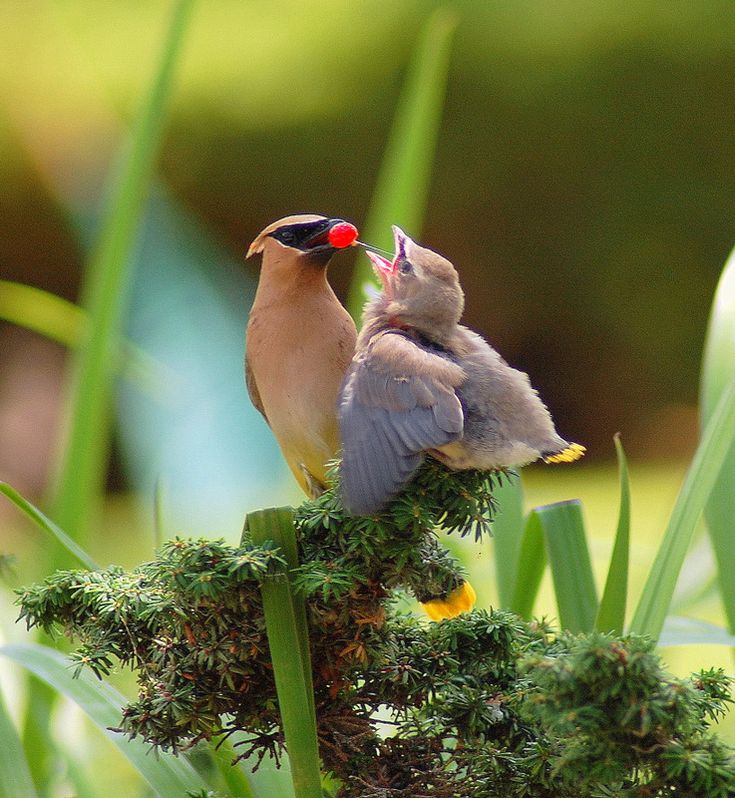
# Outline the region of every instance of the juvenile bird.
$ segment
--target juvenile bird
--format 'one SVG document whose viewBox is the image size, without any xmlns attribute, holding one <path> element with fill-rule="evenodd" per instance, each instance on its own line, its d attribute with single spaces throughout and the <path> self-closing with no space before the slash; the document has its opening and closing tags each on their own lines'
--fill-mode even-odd
<svg viewBox="0 0 735 798">
<path fill-rule="evenodd" d="M 337 455 L 339 439 L 336 409 L 338 392 L 354 352 L 357 332 L 354 323 L 335 295 L 327 280 L 327 266 L 335 251 L 354 242 L 358 231 L 346 221 L 315 215 L 294 215 L 278 220 L 264 229 L 249 246 L 248 257 L 259 252 L 263 255 L 260 277 L 247 328 L 245 370 L 250 399 L 267 421 L 292 472 L 303 490 L 314 499 L 326 486 L 326 463 Z"/>
<path fill-rule="evenodd" d="M 552 463 L 573 461 L 581 457 L 586 448 L 559 437 L 549 413 L 525 373 L 512 368 L 482 337 L 459 324 L 465 300 L 455 268 L 446 258 L 417 244 L 394 226 L 395 254 L 392 262 L 372 252 L 367 252 L 383 284 L 383 292 L 365 307 L 363 328 L 340 396 L 339 413 L 342 448 L 341 482 L 345 507 L 355 515 L 378 513 L 411 479 L 427 453 L 452 469 L 502 469 L 526 464 L 540 458 Z"/>
</svg>

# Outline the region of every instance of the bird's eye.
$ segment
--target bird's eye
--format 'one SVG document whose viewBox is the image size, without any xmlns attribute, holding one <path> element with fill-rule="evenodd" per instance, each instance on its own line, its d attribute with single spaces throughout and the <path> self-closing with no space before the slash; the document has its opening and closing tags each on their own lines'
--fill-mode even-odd
<svg viewBox="0 0 735 798">
<path fill-rule="evenodd" d="M 398 270 L 403 274 L 407 274 L 413 271 L 413 265 L 405 257 L 400 259 L 398 263 Z"/>
<path fill-rule="evenodd" d="M 280 237 L 283 243 L 287 244 L 291 244 L 295 242 L 296 238 L 294 232 L 288 229 L 283 229 L 281 233 Z"/>
</svg>

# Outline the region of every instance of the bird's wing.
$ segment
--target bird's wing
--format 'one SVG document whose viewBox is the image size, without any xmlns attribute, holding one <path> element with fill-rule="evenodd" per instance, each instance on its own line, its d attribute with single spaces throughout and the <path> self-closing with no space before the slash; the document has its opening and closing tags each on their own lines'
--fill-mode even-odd
<svg viewBox="0 0 735 798">
<path fill-rule="evenodd" d="M 354 514 L 370 514 L 379 511 L 410 479 L 422 461 L 423 452 L 460 439 L 463 429 L 463 411 L 454 389 L 464 380 L 465 374 L 461 367 L 445 358 L 421 347 L 399 332 L 383 332 L 374 337 L 363 352 L 356 357 L 346 378 L 340 398 L 339 411 L 342 448 L 341 482 L 345 507 Z"/>
<path fill-rule="evenodd" d="M 246 357 L 245 364 L 246 385 L 251 401 L 254 406 L 261 414 L 270 426 L 258 389 L 254 374 Z"/>
</svg>

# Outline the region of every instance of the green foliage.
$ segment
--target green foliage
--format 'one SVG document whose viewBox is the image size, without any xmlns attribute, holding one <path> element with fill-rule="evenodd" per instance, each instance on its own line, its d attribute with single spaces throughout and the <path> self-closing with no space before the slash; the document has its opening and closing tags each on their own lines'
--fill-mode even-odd
<svg viewBox="0 0 735 798">
<path fill-rule="evenodd" d="M 609 631 L 620 633 L 624 630 L 629 576 L 630 522 L 630 488 L 627 461 L 619 434 L 615 434 L 614 440 L 618 459 L 620 485 L 620 503 L 615 541 L 604 591 L 598 609 L 595 625 L 596 631 Z"/>
<path fill-rule="evenodd" d="M 293 511 L 289 508 L 274 508 L 250 513 L 246 516 L 246 529 L 257 546 L 275 542 L 287 562 L 272 577 L 262 581 L 261 590 L 265 623 L 284 739 L 288 751 L 295 795 L 299 798 L 322 798 L 320 768 L 312 671 L 308 640 L 308 630 L 304 597 L 295 593 L 289 575 L 298 565 L 298 550 L 293 519 Z"/>
<path fill-rule="evenodd" d="M 456 532 L 463 536 L 473 534 L 476 540 L 490 534 L 490 525 L 494 512 L 493 485 L 512 477 L 503 473 L 491 474 L 475 471 L 452 473 L 432 460 L 427 460 L 409 487 L 381 514 L 369 517 L 351 517 L 342 508 L 335 469 L 331 474 L 335 486 L 313 502 L 306 502 L 297 510 L 296 521 L 302 536 L 301 565 L 296 576 L 296 584 L 308 595 L 320 593 L 325 601 L 344 597 L 356 587 L 368 597 L 380 585 L 376 597 L 383 588 L 406 587 L 421 601 L 445 596 L 463 582 L 458 564 L 437 541 L 433 530 L 439 526 L 449 533 Z"/>
<path fill-rule="evenodd" d="M 22 796 L 26 798 L 36 798 L 37 794 L 33 782 L 30 769 L 27 762 L 20 739 L 8 713 L 1 692 L 0 695 L 0 795 L 7 796 Z"/>
<path fill-rule="evenodd" d="M 254 676 L 264 689 L 273 682 L 267 651 L 260 593 L 254 587 L 271 567 L 284 561 L 272 547 L 244 547 L 235 549 L 216 541 L 183 541 L 176 539 L 164 545 L 156 562 L 145 564 L 131 573 L 116 567 L 97 572 L 58 571 L 42 584 L 22 593 L 22 618 L 50 633 L 61 623 L 68 634 L 78 636 L 83 643 L 72 656 L 78 668 L 89 667 L 98 677 L 109 673 L 114 658 L 139 670 L 141 690 L 138 701 L 125 708 L 122 728 L 163 748 L 177 750 L 181 737 L 193 740 L 211 736 L 220 727 L 218 715 L 232 707 L 232 694 L 251 686 Z M 253 695 L 255 709 L 245 700 L 239 715 L 256 728 L 261 698 Z M 234 622 L 241 614 L 252 622 Z"/>
<path fill-rule="evenodd" d="M 538 723 L 557 741 L 549 762 L 553 776 L 548 786 L 560 780 L 570 795 L 591 794 L 602 785 L 617 785 L 617 795 L 666 795 L 673 794 L 719 796 L 732 795 L 735 788 L 735 755 L 707 731 L 709 721 L 724 711 L 725 704 L 729 701 L 728 680 L 721 671 L 704 672 L 682 682 L 664 672 L 650 640 L 633 635 L 622 639 L 599 634 L 577 638 L 565 633 L 543 654 L 526 659 L 520 668 L 531 686 L 520 712 L 531 723 Z M 702 765 L 696 774 L 684 763 L 695 747 Z M 729 774 L 704 763 L 714 755 L 728 766 Z M 637 784 L 645 785 L 647 792 L 633 791 Z"/>
<path fill-rule="evenodd" d="M 88 568 L 94 570 L 98 567 L 94 560 L 68 535 L 35 506 L 24 498 L 8 484 L 0 481 L 0 491 L 36 524 L 42 530 L 57 540 L 60 545 L 74 560 Z"/>
<path fill-rule="evenodd" d="M 735 349 L 735 253 L 731 253 L 721 275 L 712 305 L 702 363 L 700 398 L 702 424 L 703 428 L 715 412 L 719 400 L 732 378 Z M 735 512 L 735 442 L 731 447 L 707 502 L 705 515 L 720 574 L 719 585 L 725 612 L 731 632 L 735 632 L 735 581 L 729 577 L 735 570 L 735 549 L 732 545 L 732 519 Z"/>
<path fill-rule="evenodd" d="M 463 534 L 486 532 L 492 507 L 492 485 L 482 473 L 454 473 L 428 462 L 411 488 L 378 517 L 352 518 L 344 514 L 336 487 L 296 511 L 300 565 L 290 571 L 293 582 L 306 600 L 320 753 L 324 768 L 340 779 L 338 798 L 593 798 L 601 796 L 735 796 L 735 756 L 708 728 L 729 702 L 728 679 L 719 671 L 702 672 L 688 681 L 666 675 L 649 639 L 636 636 L 556 633 L 543 622 L 527 622 L 508 612 L 477 610 L 437 624 L 393 611 L 389 601 L 396 587 L 406 586 L 420 596 L 442 594 L 461 582 L 461 574 L 436 541 L 435 526 L 441 522 Z M 240 548 L 219 542 L 174 540 L 164 545 L 156 560 L 128 573 L 121 570 L 61 572 L 20 594 L 21 615 L 29 625 L 62 630 L 81 641 L 73 660 L 103 676 L 116 659 L 135 668 L 141 686 L 138 700 L 125 707 L 120 729 L 162 748 L 176 750 L 219 735 L 232 736 L 239 755 L 279 756 L 284 743 L 260 588 L 284 569 L 285 559 L 269 541 L 254 544 L 246 531 Z M 394 729 L 388 736 L 378 733 L 377 715 Z"/>
<path fill-rule="evenodd" d="M 733 378 L 722 393 L 704 430 L 673 509 L 664 537 L 647 580 L 630 626 L 632 631 L 658 637 L 661 631 L 687 551 L 704 508 L 735 440 L 735 378 Z"/>
<path fill-rule="evenodd" d="M 530 512 L 527 518 L 521 532 L 518 536 L 519 541 L 516 571 L 513 578 L 514 590 L 506 607 L 529 621 L 533 615 L 533 608 L 547 562 L 546 550 L 544 540 L 544 531 L 539 514 L 535 512 Z"/>
<path fill-rule="evenodd" d="M 364 231 L 365 241 L 388 248 L 391 242 L 390 224 L 402 225 L 414 235 L 419 235 L 428 201 L 430 180 L 439 132 L 453 36 L 458 23 L 457 14 L 446 8 L 439 8 L 432 13 L 423 25 L 421 38 L 413 54 L 409 71 L 394 118 Z M 367 293 L 366 287 L 373 285 L 375 278 L 366 260 L 360 258 L 352 280 L 347 306 L 358 324 Z"/>
<path fill-rule="evenodd" d="M 514 609 L 515 594 L 521 592 L 531 608 L 537 593 L 533 590 L 526 591 L 528 572 L 534 573 L 538 564 L 527 560 L 522 552 L 526 522 L 524 521 L 522 484 L 520 478 L 507 481 L 498 487 L 494 494 L 498 507 L 498 511 L 493 527 L 493 545 L 495 564 L 495 574 L 500 605 L 505 608 Z M 542 542 L 539 549 L 544 556 L 544 561 L 539 565 L 542 573 L 545 566 L 545 554 Z M 522 568 L 526 573 L 520 573 Z"/>
<path fill-rule="evenodd" d="M 109 417 L 113 378 L 117 367 L 122 321 L 126 309 L 131 260 L 130 255 L 134 245 L 150 181 L 153 174 L 179 59 L 194 0 L 177 0 L 173 7 L 171 18 L 158 63 L 121 160 L 96 244 L 86 267 L 82 289 L 82 305 L 90 320 L 83 345 L 74 352 L 67 403 L 68 426 L 54 493 L 57 521 L 76 539 L 83 538 L 101 495 L 109 444 Z"/>
<path fill-rule="evenodd" d="M 598 604 L 597 596 L 586 538 L 581 503 L 576 499 L 536 508 L 532 514 L 537 516 L 542 527 L 558 605 L 560 622 L 563 628 L 578 632 L 587 632 L 592 630 Z"/>
<path fill-rule="evenodd" d="M 182 795 L 187 789 L 197 789 L 204 786 L 205 782 L 186 757 L 175 757 L 164 753 L 154 757 L 150 756 L 150 746 L 142 740 L 129 740 L 118 734 L 114 734 L 111 728 L 119 723 L 124 697 L 110 685 L 95 678 L 87 671 L 75 675 L 67 657 L 48 647 L 35 644 L 18 644 L 0 646 L 0 655 L 25 668 L 54 696 L 65 696 L 74 702 L 101 731 L 108 735 L 111 741 L 153 790 L 161 797 Z M 28 758 L 28 765 L 34 765 L 33 760 L 43 754 L 50 744 L 49 738 L 38 738 Z M 9 766 L 18 772 L 23 766 L 20 756 L 13 756 L 15 764 Z M 46 780 L 39 789 L 40 794 L 43 790 L 50 794 L 50 784 Z M 25 792 L 8 792 L 7 796 L 25 795 Z M 247 798 L 247 793 L 243 792 L 240 798 Z"/>
</svg>

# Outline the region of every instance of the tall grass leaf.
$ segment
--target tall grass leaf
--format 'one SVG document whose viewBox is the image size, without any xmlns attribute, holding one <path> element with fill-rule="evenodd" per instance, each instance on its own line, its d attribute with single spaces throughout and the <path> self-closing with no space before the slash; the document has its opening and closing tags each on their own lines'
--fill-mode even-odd
<svg viewBox="0 0 735 798">
<path fill-rule="evenodd" d="M 76 539 L 83 536 L 97 506 L 104 481 L 109 442 L 110 398 L 116 355 L 119 350 L 121 320 L 127 303 L 130 258 L 160 142 L 167 103 L 171 94 L 175 69 L 194 0 L 179 0 L 175 4 L 159 64 L 126 150 L 103 222 L 97 244 L 86 266 L 82 294 L 82 305 L 92 320 L 84 345 L 74 354 L 66 398 L 67 427 L 54 492 L 54 515 L 62 526 Z"/>
<path fill-rule="evenodd" d="M 26 681 L 26 698 L 21 731 L 21 739 L 33 780 L 41 798 L 48 798 L 56 780 L 56 775 L 62 765 L 63 755 L 53 736 L 51 721 L 52 709 L 60 695 L 46 683 L 38 679 L 29 672 Z"/>
<path fill-rule="evenodd" d="M 34 644 L 14 644 L 0 647 L 0 655 L 7 657 L 29 671 L 78 705 L 130 762 L 160 798 L 172 798 L 176 796 L 185 796 L 186 792 L 204 789 L 208 786 L 186 759 L 161 752 L 154 754 L 150 751 L 150 746 L 140 739 L 131 740 L 122 734 L 110 731 L 110 727 L 117 727 L 120 723 L 124 697 L 104 681 L 99 681 L 84 671 L 76 679 L 73 675 L 73 663 L 54 649 Z"/>
<path fill-rule="evenodd" d="M 662 647 L 693 645 L 719 645 L 731 647 L 735 647 L 735 635 L 730 634 L 727 629 L 699 619 L 681 616 L 669 616 L 665 620 L 658 644 Z"/>
<path fill-rule="evenodd" d="M 89 324 L 88 314 L 72 302 L 37 287 L 0 279 L 0 319 L 37 333 L 70 349 L 75 349 L 82 344 Z M 155 397 L 165 396 L 165 389 L 170 379 L 164 366 L 143 350 L 128 341 L 122 341 L 120 351 L 114 360 L 116 369 L 125 378 Z"/>
<path fill-rule="evenodd" d="M 391 224 L 399 224 L 412 236 L 419 236 L 428 200 L 430 179 L 441 120 L 450 56 L 452 37 L 458 23 L 457 13 L 447 8 L 439 8 L 430 15 L 422 31 L 420 40 L 414 52 L 389 136 L 364 231 L 364 241 L 386 248 L 392 248 Z M 369 287 L 373 284 L 372 272 L 366 258 L 358 258 L 346 306 L 354 318 L 359 320 Z"/>
<path fill-rule="evenodd" d="M 81 763 L 77 761 L 71 752 L 65 752 L 64 761 L 69 780 L 73 788 L 73 798 L 101 798 L 100 793 L 93 786 L 88 775 L 84 771 Z M 95 778 L 92 774 L 91 778 Z"/>
<path fill-rule="evenodd" d="M 293 790 L 290 765 L 288 755 L 280 758 L 278 767 L 272 759 L 266 759 L 259 763 L 257 754 L 254 754 L 233 767 L 244 770 L 247 775 L 251 780 L 250 787 L 255 798 L 271 798 L 275 796 L 287 798 L 292 795 Z M 237 792 L 233 793 L 233 798 L 240 798 Z M 251 772 L 257 766 L 257 772 Z"/>
<path fill-rule="evenodd" d="M 735 249 L 725 265 L 714 297 L 705 345 L 700 388 L 700 409 L 702 426 L 706 425 L 714 412 L 717 402 L 727 385 L 735 376 Z M 731 631 L 735 632 L 735 548 L 732 543 L 735 512 L 735 447 L 731 447 L 705 507 L 705 519 L 714 550 L 720 577 L 719 584 L 728 624 Z"/>
<path fill-rule="evenodd" d="M 77 347 L 83 334 L 87 319 L 86 314 L 72 302 L 36 287 L 6 280 L 0 280 L 0 318 L 6 321 L 36 332 L 69 348 Z"/>
<path fill-rule="evenodd" d="M 36 287 L 6 280 L 0 280 L 0 319 L 36 333 L 71 349 L 75 349 L 82 345 L 89 323 L 89 315 L 74 303 Z M 121 341 L 120 350 L 114 358 L 115 370 L 137 387 L 155 398 L 164 399 L 172 377 L 164 367 L 146 352 L 129 341 Z"/>
<path fill-rule="evenodd" d="M 83 566 L 91 570 L 97 570 L 99 567 L 91 557 L 67 534 L 41 511 L 30 502 L 21 496 L 18 492 L 5 482 L 0 482 L 0 491 L 40 528 L 55 538 L 67 552 Z"/>
<path fill-rule="evenodd" d="M 287 751 L 291 767 L 295 798 L 322 798 L 320 767 L 307 629 L 303 598 L 295 595 L 291 588 L 288 572 L 284 570 L 263 582 L 262 593 L 266 627 Z M 245 522 L 255 543 L 263 543 L 268 540 L 274 541 L 286 557 L 290 568 L 297 565 L 293 511 L 289 508 L 273 508 L 249 513 Z"/>
<path fill-rule="evenodd" d="M 539 507 L 535 510 L 543 530 L 555 591 L 561 627 L 573 632 L 588 632 L 593 629 L 598 603 L 580 503 L 577 499 Z"/>
<path fill-rule="evenodd" d="M 651 569 L 630 626 L 630 631 L 657 639 L 661 631 L 686 554 L 694 534 L 698 521 L 735 439 L 735 378 L 723 392 L 702 434 L 701 439 L 679 493 L 663 539 Z"/>
<path fill-rule="evenodd" d="M 218 745 L 212 747 L 211 754 L 215 764 L 230 795 L 240 798 L 256 798 L 256 794 L 252 788 L 250 780 L 240 765 L 232 765 L 237 756 L 229 740 L 224 740 Z"/>
<path fill-rule="evenodd" d="M 18 734 L 5 706 L 1 692 L 0 695 L 0 795 L 9 798 L 37 798 L 37 794 L 25 754 Z"/>
<path fill-rule="evenodd" d="M 619 435 L 615 434 L 614 440 L 618 461 L 620 496 L 617 530 L 607 578 L 595 623 L 595 630 L 622 634 L 624 628 L 627 599 L 629 568 L 630 526 L 630 493 L 629 476 L 626 456 Z"/>
<path fill-rule="evenodd" d="M 531 619 L 535 602 L 546 565 L 547 559 L 544 541 L 544 530 L 539 515 L 536 511 L 532 511 L 527 518 L 523 534 L 518 536 L 519 540 L 519 549 L 512 596 L 507 608 L 528 620 Z"/>
<path fill-rule="evenodd" d="M 713 564 L 712 570 L 707 572 L 702 579 L 702 573 L 692 574 L 690 581 L 691 585 L 686 588 L 682 589 L 682 579 L 678 582 L 676 592 L 669 610 L 675 615 L 680 615 L 688 612 L 698 605 L 706 603 L 717 602 L 720 598 L 719 576 L 715 565 Z"/>
<path fill-rule="evenodd" d="M 248 516 L 248 526 L 251 522 L 255 524 L 254 536 L 260 542 L 269 538 L 275 541 L 286 560 L 290 571 L 299 567 L 298 547 L 293 519 L 293 510 L 289 507 L 262 511 Z M 307 616 L 304 597 L 291 590 L 289 583 L 288 592 L 291 602 L 303 673 L 310 712 L 315 724 L 316 718 Z"/>
<path fill-rule="evenodd" d="M 523 493 L 519 475 L 510 479 L 505 479 L 502 485 L 494 490 L 494 497 L 497 503 L 497 508 L 492 527 L 496 577 L 499 597 L 501 607 L 510 607 L 513 600 L 518 573 L 524 536 Z"/>
</svg>

